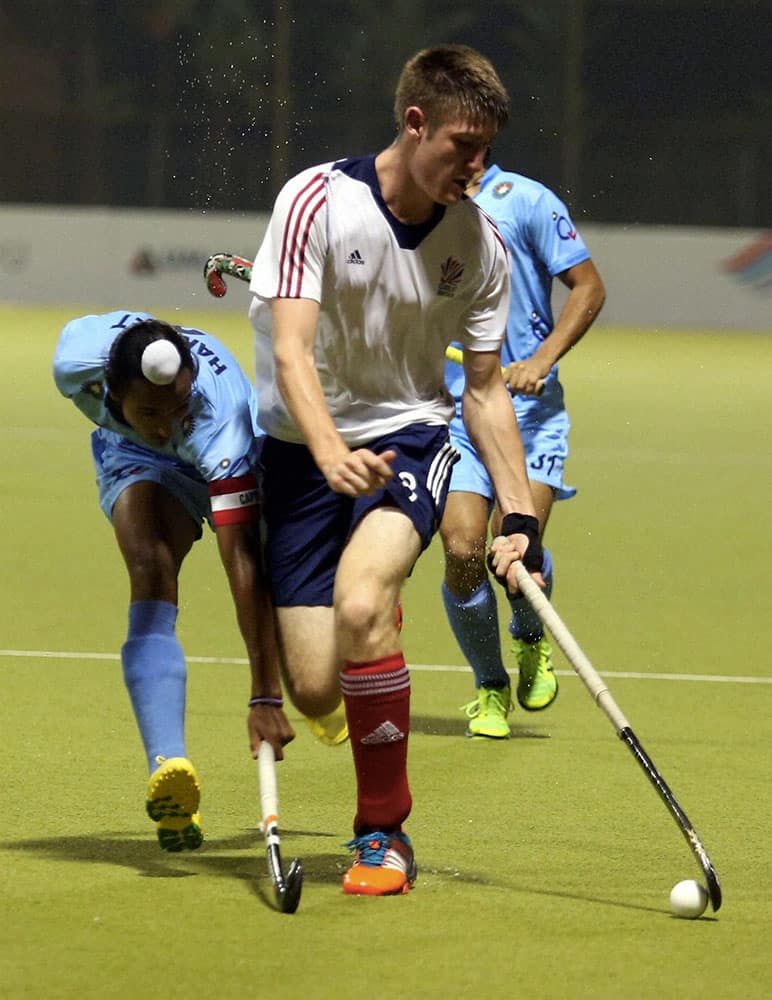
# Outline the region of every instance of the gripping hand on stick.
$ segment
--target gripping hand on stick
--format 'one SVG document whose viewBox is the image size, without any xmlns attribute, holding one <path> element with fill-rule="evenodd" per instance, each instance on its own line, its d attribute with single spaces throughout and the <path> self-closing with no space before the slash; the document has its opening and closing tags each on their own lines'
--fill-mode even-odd
<svg viewBox="0 0 772 1000">
<path fill-rule="evenodd" d="M 500 534 L 493 541 L 487 559 L 488 567 L 497 582 L 504 586 L 509 594 L 513 596 L 519 592 L 515 564 L 521 561 L 538 585 L 544 589 L 545 583 L 541 574 L 543 562 L 543 552 L 539 535 L 539 524 L 536 516 L 511 513 L 504 517 Z"/>
<path fill-rule="evenodd" d="M 510 363 L 503 371 L 506 385 L 511 394 L 518 394 L 528 396 L 541 396 L 545 386 L 545 379 L 541 372 L 534 362 L 532 357 L 523 361 Z"/>
</svg>

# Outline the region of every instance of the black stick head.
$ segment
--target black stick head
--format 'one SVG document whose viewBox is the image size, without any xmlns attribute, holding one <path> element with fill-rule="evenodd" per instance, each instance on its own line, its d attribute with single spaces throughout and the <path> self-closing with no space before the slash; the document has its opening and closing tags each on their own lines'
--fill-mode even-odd
<svg viewBox="0 0 772 1000">
<path fill-rule="evenodd" d="M 703 870 L 706 878 L 708 895 L 710 900 L 713 911 L 716 912 L 720 909 L 722 902 L 722 892 L 718 876 L 711 863 L 707 860 L 707 864 L 703 865 Z"/>
<path fill-rule="evenodd" d="M 283 886 L 275 888 L 276 902 L 282 913 L 294 913 L 298 907 L 302 890 L 303 876 L 303 869 L 301 861 L 296 858 L 290 864 Z"/>
</svg>

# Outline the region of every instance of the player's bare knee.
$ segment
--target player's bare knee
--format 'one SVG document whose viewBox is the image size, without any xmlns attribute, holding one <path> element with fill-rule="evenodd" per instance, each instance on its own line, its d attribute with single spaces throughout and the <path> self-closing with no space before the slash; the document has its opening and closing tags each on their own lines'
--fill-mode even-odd
<svg viewBox="0 0 772 1000">
<path fill-rule="evenodd" d="M 339 685 L 336 678 L 334 684 L 330 679 L 305 673 L 299 676 L 285 679 L 285 685 L 290 699 L 294 707 L 303 714 L 313 718 L 328 714 L 334 711 L 340 702 L 341 696 Z"/>
<path fill-rule="evenodd" d="M 383 615 L 384 608 L 387 604 L 383 595 L 376 595 L 375 589 L 362 586 L 354 588 L 340 599 L 336 600 L 335 609 L 336 628 L 343 634 L 351 637 L 355 644 L 372 635 Z M 393 619 L 393 601 L 389 613 Z"/>
<path fill-rule="evenodd" d="M 168 600 L 171 594 L 176 595 L 177 585 L 177 568 L 168 551 L 156 546 L 142 546 L 124 554 L 131 587 L 132 600 Z"/>
<path fill-rule="evenodd" d="M 484 565 L 486 545 L 486 538 L 456 530 L 451 532 L 443 533 L 442 538 L 446 561 L 452 561 L 459 564 L 465 564 L 471 562 L 477 562 Z"/>
<path fill-rule="evenodd" d="M 486 577 L 485 558 L 484 546 L 474 546 L 464 550 L 466 554 L 460 554 L 456 551 L 446 552 L 445 565 L 445 582 L 450 591 L 458 596 L 466 596 L 472 593 L 479 587 Z"/>
</svg>

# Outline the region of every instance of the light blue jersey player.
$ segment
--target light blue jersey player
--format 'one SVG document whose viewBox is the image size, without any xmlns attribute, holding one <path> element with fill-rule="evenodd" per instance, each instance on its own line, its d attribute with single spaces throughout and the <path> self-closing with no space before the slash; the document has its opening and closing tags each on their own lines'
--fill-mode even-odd
<svg viewBox="0 0 772 1000">
<path fill-rule="evenodd" d="M 565 409 L 557 362 L 585 333 L 601 309 L 605 295 L 602 281 L 564 203 L 542 183 L 491 165 L 468 192 L 498 227 L 509 252 L 512 295 L 501 356 L 525 448 L 528 471 L 542 537 L 554 499 L 567 499 L 577 492 L 563 481 L 570 423 Z M 441 530 L 445 552 L 446 571 L 442 591 L 449 622 L 460 647 L 475 672 L 477 697 L 465 707 L 469 721 L 467 735 L 502 739 L 511 735 L 506 719 L 511 706 L 509 677 L 502 661 L 496 601 L 483 560 L 494 494 L 489 475 L 470 441 L 460 411 L 465 377 L 461 366 L 448 361 L 445 380 L 456 401 L 456 414 L 451 426 L 451 440 L 462 457 L 453 470 L 449 497 Z M 509 627 L 519 671 L 517 700 L 526 711 L 546 708 L 557 696 L 557 681 L 552 670 L 551 651 L 540 622 L 523 597 L 511 598 L 512 616 Z M 553 278 L 558 277 L 570 292 L 556 323 L 553 319 L 551 300 Z M 545 548 L 543 572 L 549 596 L 553 578 L 551 555 Z M 500 519 L 493 509 L 492 532 L 497 535 Z"/>
<path fill-rule="evenodd" d="M 59 340 L 54 361 L 54 375 L 57 386 L 98 428 L 92 435 L 92 450 L 97 470 L 101 507 L 109 518 L 118 495 L 132 482 L 151 480 L 163 484 L 201 526 L 205 519 L 214 528 L 210 506 L 209 483 L 241 477 L 253 477 L 259 460 L 260 434 L 257 425 L 257 404 L 254 389 L 227 348 L 207 332 L 177 327 L 188 343 L 196 369 L 185 414 L 170 423 L 168 431 L 144 436 L 127 423 L 121 407 L 111 400 L 104 373 L 110 350 L 120 333 L 140 322 L 153 319 L 148 314 L 120 312 L 77 318 L 66 325 Z"/>
<path fill-rule="evenodd" d="M 94 425 L 92 447 L 101 507 L 110 520 L 130 578 L 129 629 L 122 651 L 123 671 L 150 770 L 146 807 L 164 850 L 196 849 L 201 843 L 198 778 L 186 750 L 184 731 L 186 680 L 185 656 L 176 634 L 179 570 L 206 520 L 215 531 L 249 658 L 251 677 L 248 726 L 251 750 L 256 755 L 262 738 L 271 742 L 278 756 L 294 735 L 283 712 L 273 615 L 261 565 L 259 530 L 257 403 L 254 390 L 231 353 L 217 339 L 201 330 L 171 326 L 143 312 L 119 311 L 74 319 L 63 328 L 55 353 L 54 376 L 57 387 Z"/>
</svg>

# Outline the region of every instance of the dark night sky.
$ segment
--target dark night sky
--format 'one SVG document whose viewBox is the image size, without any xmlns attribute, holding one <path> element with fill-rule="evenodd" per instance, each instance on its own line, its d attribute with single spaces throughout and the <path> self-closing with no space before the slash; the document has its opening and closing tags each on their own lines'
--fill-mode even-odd
<svg viewBox="0 0 772 1000">
<path fill-rule="evenodd" d="M 0 170 L 0 198 L 8 201 L 196 207 L 205 195 L 209 209 L 268 208 L 280 177 L 322 160 L 379 149 L 392 139 L 391 95 L 403 60 L 423 46 L 451 40 L 475 45 L 492 59 L 513 96 L 513 115 L 494 148 L 499 163 L 545 181 L 572 203 L 578 215 L 600 221 L 675 222 L 689 225 L 772 225 L 772 73 L 772 11 L 768 2 L 676 0 L 495 0 L 457 5 L 431 0 L 416 3 L 289 0 L 233 0 L 218 6 L 199 0 L 119 6 L 105 0 L 73 0 L 67 7 L 34 0 L 20 6 L 0 0 L 0 131 L 4 138 Z M 272 77 L 278 60 L 273 18 L 281 3 L 290 6 L 287 114 Z M 570 15 L 585 14 L 580 46 L 570 46 Z M 572 51 L 581 55 L 581 70 L 567 83 Z"/>
</svg>

